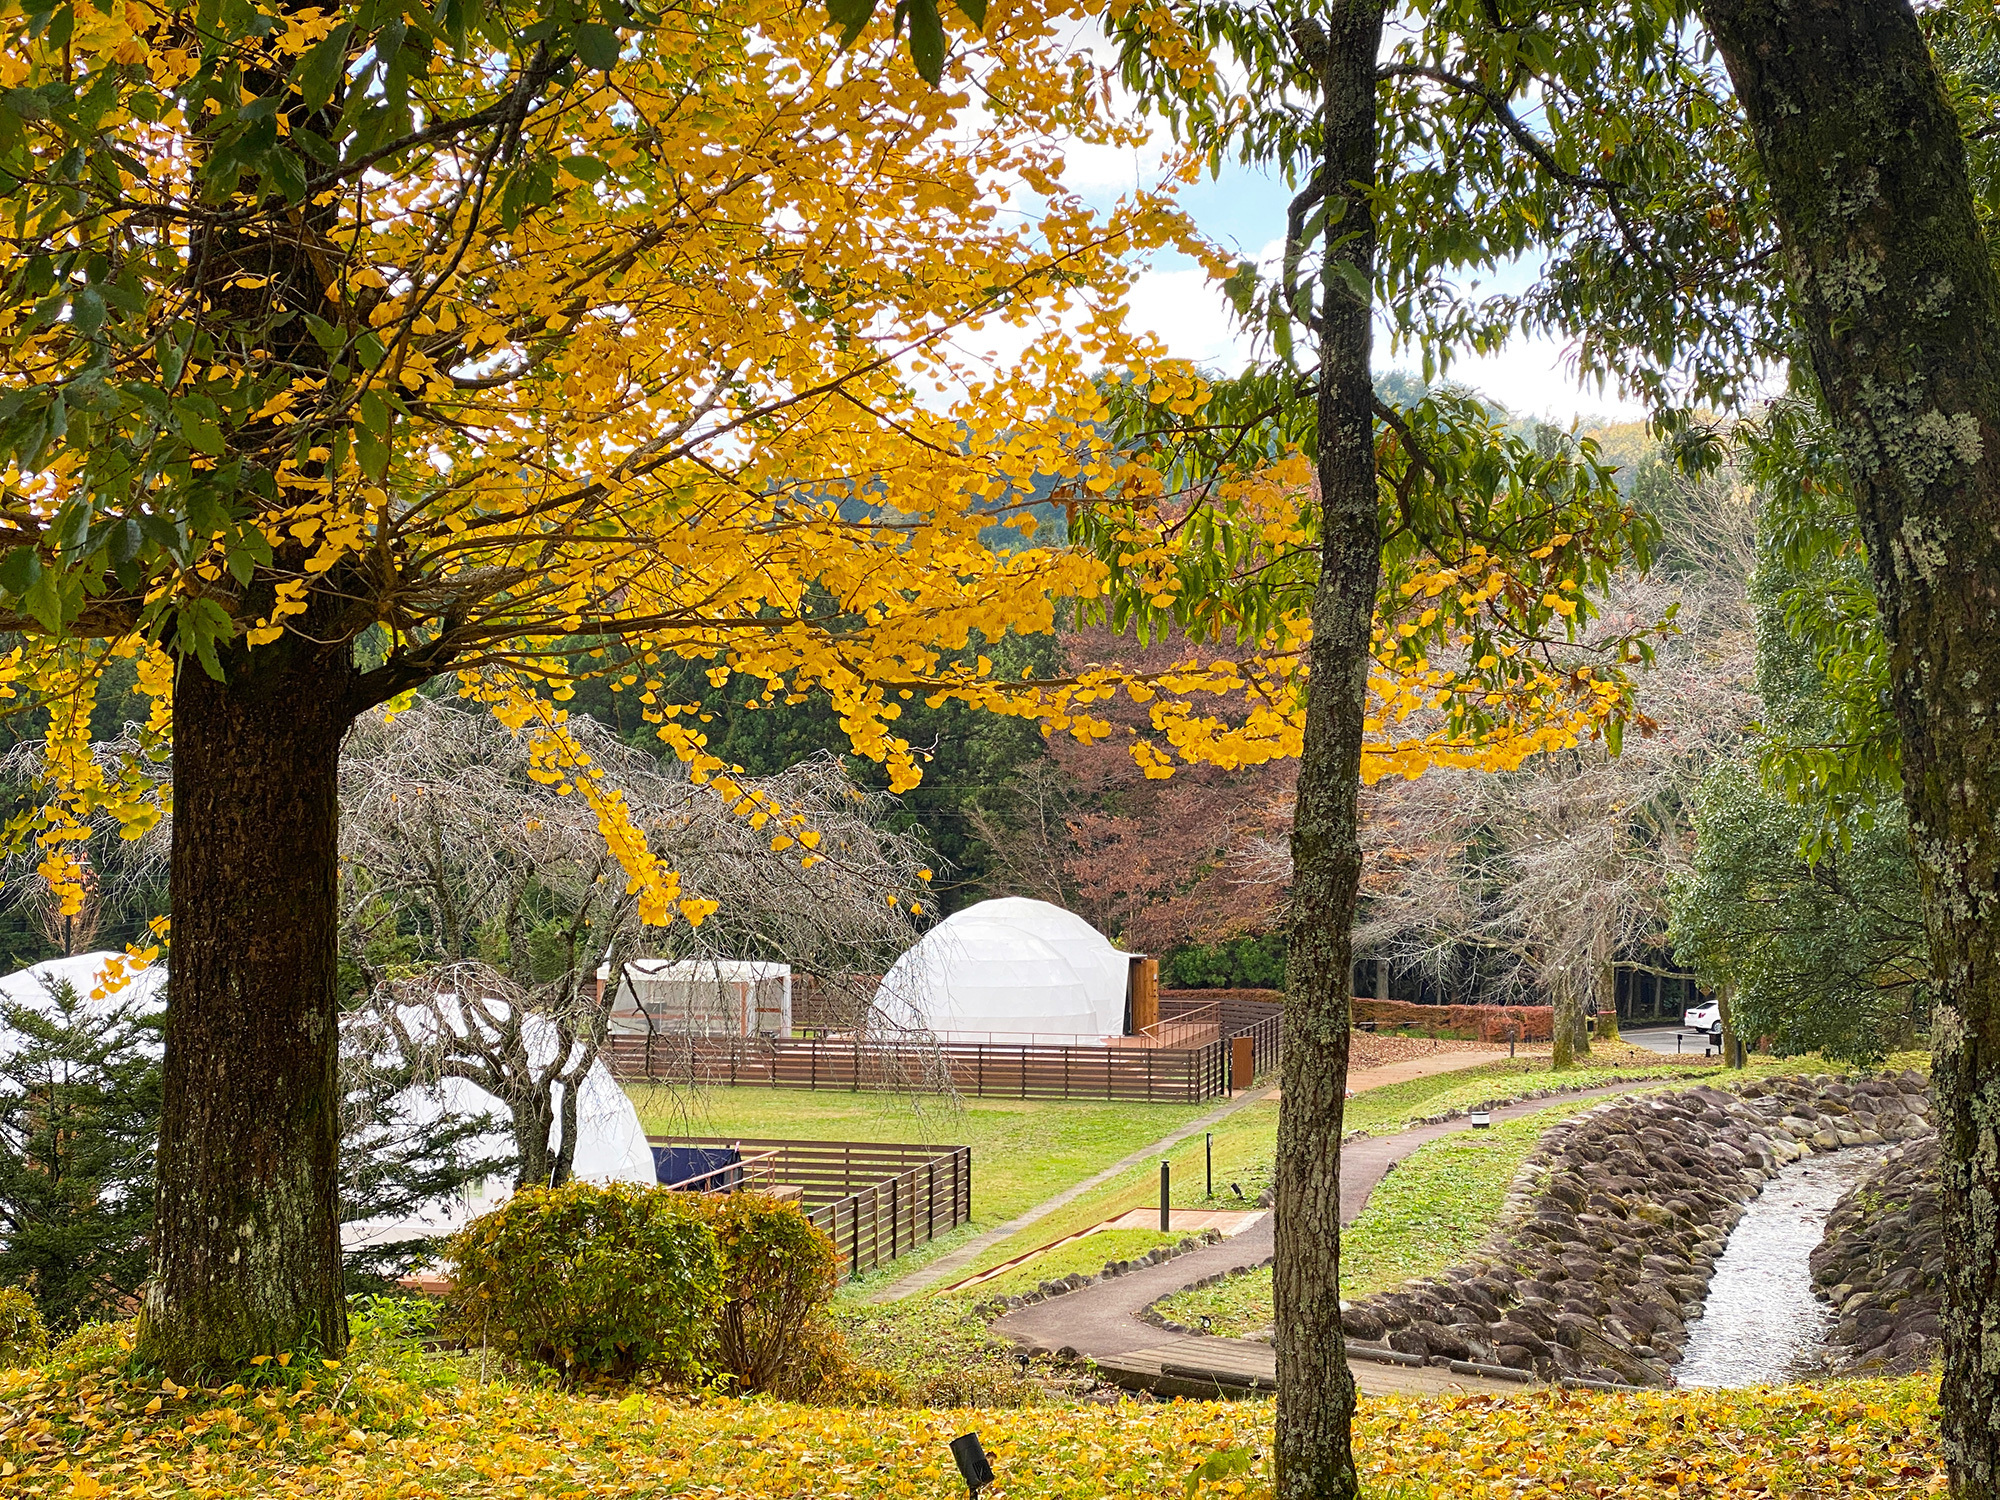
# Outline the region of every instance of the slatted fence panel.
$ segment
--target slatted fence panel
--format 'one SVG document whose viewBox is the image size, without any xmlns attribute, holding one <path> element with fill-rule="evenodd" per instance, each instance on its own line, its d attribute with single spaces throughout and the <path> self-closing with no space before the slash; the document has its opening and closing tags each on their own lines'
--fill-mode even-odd
<svg viewBox="0 0 2000 1500">
<path fill-rule="evenodd" d="M 1227 1038 L 1201 1046 L 1178 1048 L 1040 1044 L 954 1043 L 914 1045 L 831 1038 L 708 1037 L 660 1034 L 608 1037 L 602 1051 L 609 1067 L 620 1077 L 658 1079 L 695 1085 L 744 1085 L 860 1091 L 942 1091 L 947 1087 L 972 1096 L 1194 1102 L 1226 1092 Z"/>
<path fill-rule="evenodd" d="M 801 1188 L 808 1218 L 829 1235 L 852 1277 L 903 1255 L 971 1220 L 971 1149 L 897 1144 L 776 1140 L 752 1138 L 652 1138 L 653 1144 L 741 1147 L 752 1181 L 766 1180 Z"/>
</svg>

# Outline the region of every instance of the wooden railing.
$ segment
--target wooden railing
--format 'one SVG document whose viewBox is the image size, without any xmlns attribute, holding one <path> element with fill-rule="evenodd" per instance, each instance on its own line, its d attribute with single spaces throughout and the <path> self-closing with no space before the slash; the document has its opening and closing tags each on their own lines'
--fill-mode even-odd
<svg viewBox="0 0 2000 1500">
<path fill-rule="evenodd" d="M 645 1037 L 611 1036 L 602 1049 L 609 1068 L 621 1078 L 661 1080 L 686 1085 L 750 1085 L 821 1090 L 943 1092 L 982 1097 L 1053 1098 L 1194 1102 L 1227 1092 L 1227 1040 L 1190 1048 L 1134 1046 L 875 1041 L 870 1039 L 701 1037 L 662 1035 Z"/>
<path fill-rule="evenodd" d="M 1229 1061 L 1232 1037 L 1251 1037 L 1255 1075 L 1262 1078 L 1277 1062 L 1282 1039 L 1281 1005 L 1250 999 L 1162 993 L 1159 1020 L 1149 1036 L 1088 1043 L 927 1041 L 896 1037 L 816 1037 L 768 1038 L 660 1034 L 608 1037 L 601 1053 L 616 1076 L 692 1086 L 756 1086 L 849 1091 L 950 1092 L 976 1097 L 1073 1098 L 1191 1103 L 1226 1094 L 1231 1086 Z"/>
<path fill-rule="evenodd" d="M 971 1148 L 900 1144 L 746 1139 L 651 1137 L 652 1144 L 739 1148 L 746 1185 L 753 1187 L 779 1185 L 799 1187 L 808 1219 L 830 1235 L 851 1277 L 888 1262 L 971 1220 Z"/>
</svg>

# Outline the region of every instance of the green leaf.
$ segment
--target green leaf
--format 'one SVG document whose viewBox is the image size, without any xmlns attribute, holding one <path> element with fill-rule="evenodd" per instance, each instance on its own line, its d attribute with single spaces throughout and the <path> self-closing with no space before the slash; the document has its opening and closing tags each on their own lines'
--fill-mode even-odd
<svg viewBox="0 0 2000 1500">
<path fill-rule="evenodd" d="M 323 351 L 330 356 L 338 354 L 345 344 L 344 334 L 327 320 L 309 312 L 303 315 L 308 329 Z"/>
<path fill-rule="evenodd" d="M 606 164 L 597 158 L 579 155 L 566 158 L 560 164 L 562 169 L 585 183 L 593 183 L 601 179 L 607 171 Z"/>
<path fill-rule="evenodd" d="M 355 342 L 356 357 L 364 368 L 373 370 L 380 364 L 386 352 L 385 347 L 378 336 L 371 331 L 363 334 Z"/>
<path fill-rule="evenodd" d="M 363 392 L 357 404 L 364 431 L 384 442 L 389 439 L 391 419 L 388 406 L 380 392 L 372 388 Z"/>
<path fill-rule="evenodd" d="M 607 73 L 618 63 L 621 47 L 617 32 L 612 27 L 594 22 L 578 22 L 572 28 L 572 41 L 576 56 L 588 67 Z"/>
<path fill-rule="evenodd" d="M 183 400 L 175 403 L 175 416 L 180 432 L 192 448 L 206 456 L 219 457 L 225 450 L 224 437 L 213 416 L 200 410 L 193 402 Z"/>
<path fill-rule="evenodd" d="M 954 0 L 955 7 L 972 22 L 975 27 L 983 29 L 987 12 L 987 0 Z"/>
<path fill-rule="evenodd" d="M 826 8 L 832 24 L 841 29 L 840 45 L 849 48 L 865 29 L 873 15 L 875 0 L 826 0 Z"/>
<path fill-rule="evenodd" d="M 38 120 L 47 118 L 50 113 L 49 105 L 39 93 L 29 88 L 17 87 L 0 96 L 0 104 L 23 120 Z"/>
<path fill-rule="evenodd" d="M 63 622 L 63 603 L 60 573 L 53 570 L 42 570 L 22 597 L 22 606 L 29 615 L 51 632 L 58 630 Z"/>
<path fill-rule="evenodd" d="M 42 572 L 42 564 L 36 548 L 32 546 L 21 546 L 9 550 L 0 560 L 0 589 L 10 596 L 20 598 L 33 585 Z"/>
<path fill-rule="evenodd" d="M 94 335 L 101 327 L 104 321 L 106 308 L 103 294 L 94 286 L 83 286 L 73 296 L 71 302 L 71 323 L 74 330 L 85 338 Z"/>
<path fill-rule="evenodd" d="M 940 84 L 946 51 L 946 37 L 936 0 L 906 0 L 909 25 L 909 47 L 912 61 L 920 76 L 934 86 Z"/>
</svg>

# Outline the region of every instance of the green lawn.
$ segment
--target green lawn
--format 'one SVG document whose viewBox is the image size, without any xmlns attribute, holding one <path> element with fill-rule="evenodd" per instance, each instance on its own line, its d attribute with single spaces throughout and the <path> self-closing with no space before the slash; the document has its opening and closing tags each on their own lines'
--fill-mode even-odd
<svg viewBox="0 0 2000 1500">
<path fill-rule="evenodd" d="M 1169 1152 L 1171 1202 L 1175 1207 L 1250 1208 L 1271 1181 L 1279 1103 L 1273 1100 L 1246 1106 L 1220 1123 L 1213 1132 L 1214 1196 L 1208 1197 L 1203 1135 L 1197 1134 Z M 1347 1103 L 1347 1128 L 1380 1135 L 1400 1130 L 1413 1121 L 1481 1102 L 1498 1102 L 1551 1086 L 1556 1079 L 1544 1060 L 1520 1058 L 1417 1079 L 1360 1094 Z M 1155 1160 L 1132 1170 L 983 1253 L 965 1274 L 998 1263 L 1132 1208 L 1158 1202 L 1158 1164 Z M 1572 1070 L 1559 1076 L 1564 1091 L 1592 1088 L 1608 1082 L 1658 1078 L 1669 1082 L 1717 1076 L 1715 1064 L 1681 1064 L 1658 1058 L 1614 1066 Z"/>
<path fill-rule="evenodd" d="M 984 1226 L 1007 1219 L 1216 1108 L 1218 1101 L 1190 1104 L 968 1098 L 957 1108 L 934 1099 L 883 1093 L 716 1087 L 693 1093 L 635 1086 L 629 1090 L 648 1134 L 894 1142 L 968 1146 L 972 1149 L 974 1225 Z M 1059 1237 L 1061 1230 L 1035 1242 Z"/>
<path fill-rule="evenodd" d="M 1174 1245 L 1189 1237 L 1183 1233 L 1162 1233 L 1156 1228 L 1113 1229 L 1091 1234 L 1026 1261 L 1021 1267 L 965 1290 L 963 1294 L 977 1301 L 1031 1291 L 1042 1281 L 1059 1279 L 1072 1273 L 1096 1275 L 1111 1261 L 1137 1258 L 1158 1247 Z"/>
<path fill-rule="evenodd" d="M 1371 1196 L 1366 1209 L 1342 1235 L 1342 1292 L 1351 1299 L 1441 1271 L 1467 1256 L 1495 1222 L 1516 1173 L 1543 1133 L 1565 1114 L 1557 1111 L 1499 1125 L 1491 1130 L 1454 1135 L 1419 1149 L 1399 1164 Z M 1191 1327 L 1209 1315 L 1214 1333 L 1236 1336 L 1267 1330 L 1272 1322 L 1271 1273 L 1266 1267 L 1208 1288 L 1180 1292 L 1159 1305 L 1166 1316 Z"/>
</svg>

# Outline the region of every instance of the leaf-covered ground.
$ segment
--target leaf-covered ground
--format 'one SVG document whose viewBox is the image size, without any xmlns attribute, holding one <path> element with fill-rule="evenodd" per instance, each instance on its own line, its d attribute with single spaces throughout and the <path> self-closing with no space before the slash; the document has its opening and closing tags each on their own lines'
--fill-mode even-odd
<svg viewBox="0 0 2000 1500">
<path fill-rule="evenodd" d="M 1198 1494 L 1259 1496 L 1268 1492 L 1269 1403 L 1135 1403 L 950 1411 L 803 1407 L 771 1402 L 691 1401 L 646 1394 L 583 1394 L 364 1369 L 350 1380 L 337 1368 L 259 1389 L 190 1390 L 122 1375 L 11 1372 L 0 1378 L 0 1488 L 15 1496 L 312 1497 L 334 1500 L 495 1500 L 499 1497 L 807 1497 L 844 1500 L 963 1494 L 945 1444 L 961 1431 L 978 1430 L 999 1476 L 988 1500 L 1183 1496 L 1192 1474 L 1215 1455 L 1240 1449 L 1249 1469 L 1196 1486 Z M 1369 1494 L 1382 1497 L 1646 1497 L 1897 1497 L 1937 1493 L 1933 1381 L 1912 1380 L 1753 1392 L 1628 1395 L 1539 1392 L 1517 1396 L 1365 1401 L 1356 1440 Z"/>
</svg>

